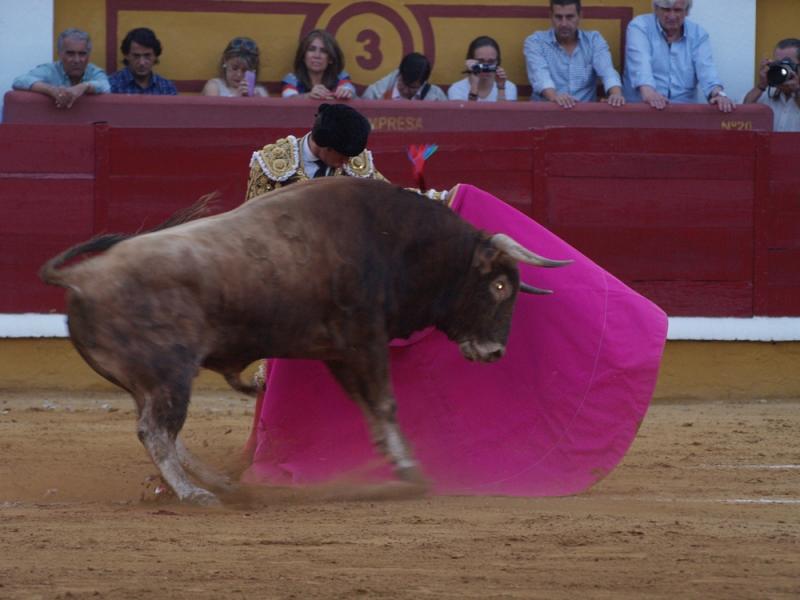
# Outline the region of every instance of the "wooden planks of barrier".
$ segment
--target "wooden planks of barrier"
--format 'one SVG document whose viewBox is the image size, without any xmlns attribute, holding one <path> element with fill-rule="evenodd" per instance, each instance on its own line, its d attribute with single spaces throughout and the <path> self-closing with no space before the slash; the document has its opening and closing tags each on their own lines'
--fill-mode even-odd
<svg viewBox="0 0 800 600">
<path fill-rule="evenodd" d="M 462 181 L 478 185 L 532 216 L 607 269 L 661 305 L 672 316 L 800 316 L 799 178 L 792 166 L 800 157 L 800 134 L 642 129 L 557 128 L 511 132 L 376 133 L 369 140 L 377 165 L 389 179 L 403 186 L 412 184 L 405 148 L 411 143 L 436 143 L 441 147 L 425 169 L 429 185 L 441 189 Z M 304 134 L 305 128 L 118 128 L 107 125 L 5 125 L 0 126 L 0 280 L 0 313 L 63 311 L 63 292 L 40 284 L 35 273 L 43 261 L 70 245 L 103 231 L 135 231 L 151 227 L 179 208 L 214 190 L 221 192 L 220 210 L 235 207 L 243 199 L 252 151 L 286 133 Z"/>
</svg>

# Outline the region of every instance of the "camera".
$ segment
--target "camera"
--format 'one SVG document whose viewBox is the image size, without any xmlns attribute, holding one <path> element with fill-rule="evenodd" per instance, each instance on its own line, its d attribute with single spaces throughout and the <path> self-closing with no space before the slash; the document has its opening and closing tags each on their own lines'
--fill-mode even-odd
<svg viewBox="0 0 800 600">
<path fill-rule="evenodd" d="M 767 73 L 767 79 L 768 85 L 773 87 L 782 85 L 790 77 L 792 72 L 797 72 L 798 64 L 787 58 L 782 59 L 782 60 L 770 63 Z"/>
<path fill-rule="evenodd" d="M 496 72 L 497 68 L 497 64 L 489 64 L 477 63 L 471 66 L 471 73 L 478 75 L 477 74 L 489 72 Z"/>
</svg>

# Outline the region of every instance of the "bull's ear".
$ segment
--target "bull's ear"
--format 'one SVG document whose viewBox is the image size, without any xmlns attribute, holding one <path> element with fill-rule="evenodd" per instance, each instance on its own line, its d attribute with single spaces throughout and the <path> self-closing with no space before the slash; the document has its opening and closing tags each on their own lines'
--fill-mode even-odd
<svg viewBox="0 0 800 600">
<path fill-rule="evenodd" d="M 490 244 L 480 244 L 476 249 L 473 258 L 472 266 L 482 275 L 486 275 L 492 271 L 494 262 L 501 251 Z"/>
</svg>

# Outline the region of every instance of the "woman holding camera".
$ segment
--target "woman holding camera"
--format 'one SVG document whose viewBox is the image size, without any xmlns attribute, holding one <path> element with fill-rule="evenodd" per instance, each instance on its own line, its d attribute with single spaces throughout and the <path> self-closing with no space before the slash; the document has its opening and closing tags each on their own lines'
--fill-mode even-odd
<svg viewBox="0 0 800 600">
<path fill-rule="evenodd" d="M 501 66 L 501 53 L 498 43 L 492 38 L 488 36 L 480 36 L 471 42 L 467 51 L 464 74 L 468 76 L 452 84 L 448 90 L 448 99 L 452 100 L 493 102 L 500 101 L 517 101 L 517 89 L 514 83 L 508 80 L 505 71 Z"/>
</svg>

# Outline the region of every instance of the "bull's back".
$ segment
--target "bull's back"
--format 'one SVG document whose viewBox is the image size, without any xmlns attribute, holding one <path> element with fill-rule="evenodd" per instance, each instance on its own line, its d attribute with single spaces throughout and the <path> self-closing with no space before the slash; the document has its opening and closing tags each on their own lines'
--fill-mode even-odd
<svg viewBox="0 0 800 600">
<path fill-rule="evenodd" d="M 262 220 L 278 225 L 278 235 L 296 235 L 301 227 L 305 236 L 339 241 L 341 246 L 350 251 L 358 250 L 358 240 L 365 240 L 370 249 L 386 247 L 391 250 L 409 244 L 424 243 L 428 240 L 472 228 L 446 207 L 419 194 L 383 181 L 341 177 L 332 177 L 303 182 L 268 193 L 243 205 L 229 214 L 231 218 L 248 215 L 255 220 Z"/>
<path fill-rule="evenodd" d="M 123 319 L 140 331 L 165 331 L 231 351 L 247 337 L 255 346 L 268 336 L 284 344 L 302 337 L 322 346 L 330 342 L 332 323 L 355 318 L 366 320 L 378 318 L 398 287 L 393 279 L 403 279 L 409 247 L 427 249 L 434 237 L 462 224 L 449 210 L 415 194 L 383 182 L 345 178 L 329 178 L 290 186 L 252 200 L 231 211 L 125 240 L 106 252 L 72 268 L 69 278 L 81 301 L 72 303 L 100 319 Z"/>
</svg>

